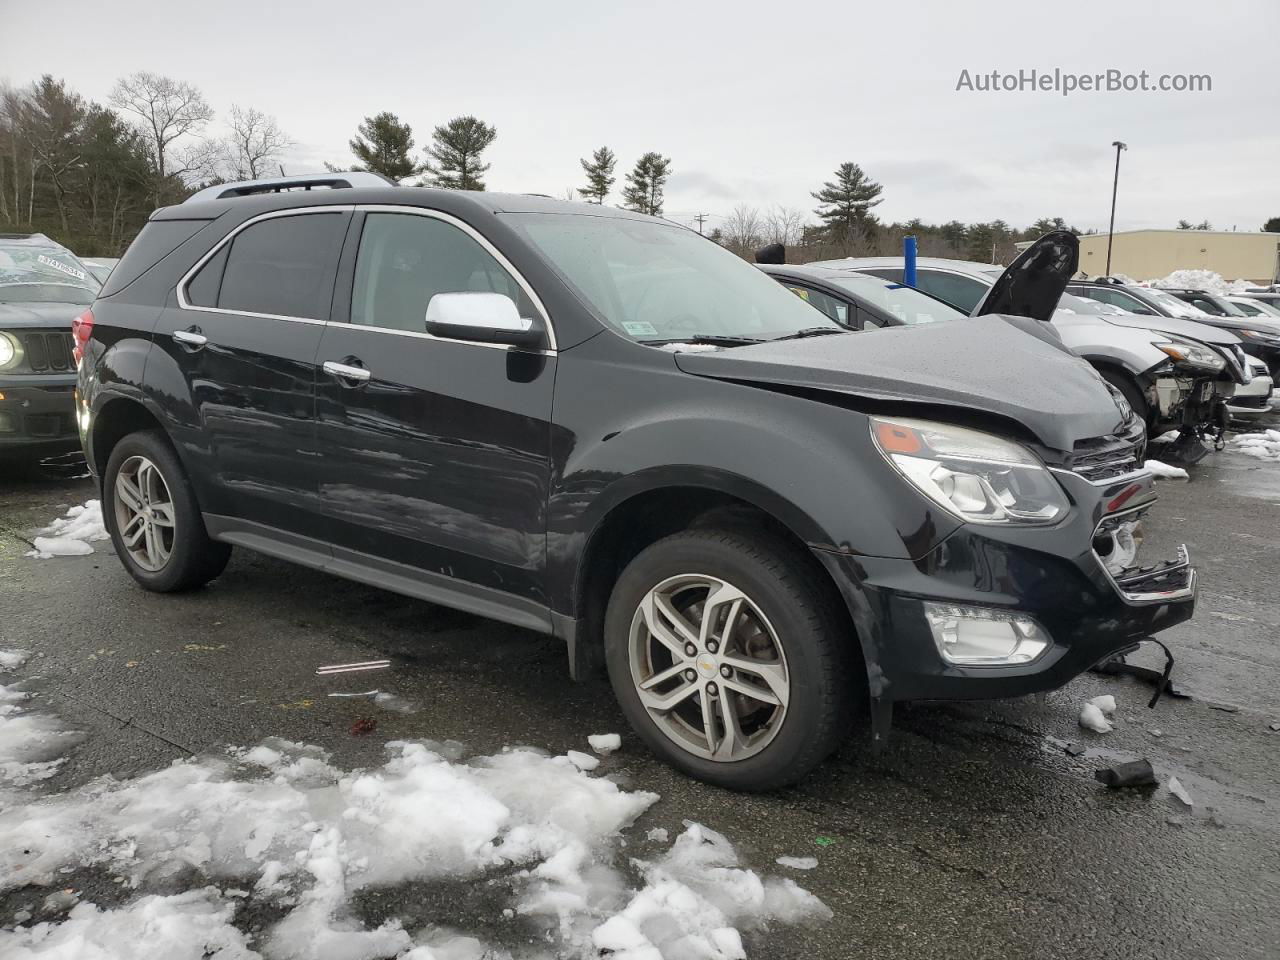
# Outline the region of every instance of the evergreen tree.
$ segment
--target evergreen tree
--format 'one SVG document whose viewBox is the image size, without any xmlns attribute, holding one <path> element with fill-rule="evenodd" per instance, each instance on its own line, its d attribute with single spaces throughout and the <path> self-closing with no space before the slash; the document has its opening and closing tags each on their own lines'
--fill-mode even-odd
<svg viewBox="0 0 1280 960">
<path fill-rule="evenodd" d="M 836 171 L 836 180 L 824 183 L 820 191 L 810 194 L 822 205 L 814 212 L 823 220 L 829 234 L 837 239 L 847 239 L 855 234 L 864 233 L 877 222 L 870 209 L 881 202 L 881 185 L 869 179 L 858 164 L 848 162 L 840 165 Z"/>
<path fill-rule="evenodd" d="M 1280 232 L 1280 217 L 1272 217 L 1265 222 L 1261 229 L 1264 232 Z"/>
<path fill-rule="evenodd" d="M 593 151 L 591 160 L 581 159 L 580 163 L 586 175 L 587 187 L 578 189 L 578 193 L 589 202 L 599 204 L 603 203 L 616 179 L 613 175 L 616 163 L 616 157 L 609 147 L 605 146 Z"/>
<path fill-rule="evenodd" d="M 392 113 L 384 111 L 364 120 L 359 126 L 357 137 L 349 142 L 350 149 L 360 163 L 357 168 L 377 173 L 397 182 L 420 172 L 420 168 L 409 156 L 414 143 L 411 127 Z"/>
<path fill-rule="evenodd" d="M 966 237 L 966 253 L 967 259 L 977 262 L 986 263 L 995 263 L 995 247 L 998 242 L 999 238 L 994 224 L 976 223 L 969 226 Z"/>
<path fill-rule="evenodd" d="M 480 155 L 495 139 L 497 130 L 473 116 L 463 116 L 451 119 L 447 124 L 435 128 L 433 132 L 434 143 L 427 152 L 429 159 L 424 168 L 433 175 L 433 184 L 446 189 L 484 190 L 485 186 L 480 178 L 490 167 L 480 161 Z"/>
<path fill-rule="evenodd" d="M 655 152 L 647 152 L 637 162 L 632 172 L 626 175 L 627 186 L 623 190 L 624 205 L 627 209 L 654 216 L 661 216 L 664 199 L 664 187 L 670 173 L 670 158 L 666 158 Z"/>
</svg>

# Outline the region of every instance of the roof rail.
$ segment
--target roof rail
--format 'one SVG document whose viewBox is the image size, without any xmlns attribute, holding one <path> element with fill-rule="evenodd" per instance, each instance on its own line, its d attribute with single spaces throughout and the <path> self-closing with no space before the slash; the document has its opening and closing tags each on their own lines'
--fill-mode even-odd
<svg viewBox="0 0 1280 960">
<path fill-rule="evenodd" d="M 294 190 L 310 190 L 316 187 L 338 189 L 344 188 L 397 186 L 396 182 L 377 173 L 366 171 L 350 171 L 334 173 L 286 176 L 219 184 L 200 190 L 187 199 L 185 203 L 222 199 L 226 199 Z"/>
</svg>

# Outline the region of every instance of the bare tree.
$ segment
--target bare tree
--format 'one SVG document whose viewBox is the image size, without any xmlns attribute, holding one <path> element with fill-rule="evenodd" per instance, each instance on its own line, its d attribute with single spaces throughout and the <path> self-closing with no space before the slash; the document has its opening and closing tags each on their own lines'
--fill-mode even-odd
<svg viewBox="0 0 1280 960">
<path fill-rule="evenodd" d="M 111 94 L 111 102 L 116 107 L 139 118 L 141 128 L 148 139 L 157 173 L 157 203 L 167 177 L 181 178 L 203 172 L 210 159 L 209 151 L 201 145 L 188 145 L 182 150 L 174 148 L 175 142 L 185 137 L 198 136 L 213 117 L 213 111 L 196 87 L 188 83 L 145 71 L 140 71 L 118 81 Z"/>
<path fill-rule="evenodd" d="M 267 175 L 272 164 L 291 144 L 291 140 L 280 128 L 275 118 L 253 108 L 243 108 L 234 104 L 230 109 L 229 125 L 231 130 L 223 145 L 224 161 L 233 180 L 251 180 Z"/>
<path fill-rule="evenodd" d="M 762 223 L 758 209 L 740 203 L 733 210 L 721 227 L 724 245 L 734 252 L 741 256 L 749 258 L 756 247 L 760 245 L 762 230 Z"/>
<path fill-rule="evenodd" d="M 805 217 L 802 211 L 777 205 L 765 216 L 763 224 L 763 239 L 769 243 L 779 243 L 789 246 L 798 243 L 802 235 Z"/>
</svg>

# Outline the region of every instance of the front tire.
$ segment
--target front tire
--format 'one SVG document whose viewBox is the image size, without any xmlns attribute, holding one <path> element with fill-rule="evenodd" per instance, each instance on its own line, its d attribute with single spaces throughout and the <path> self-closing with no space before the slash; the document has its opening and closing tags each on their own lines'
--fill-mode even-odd
<svg viewBox="0 0 1280 960">
<path fill-rule="evenodd" d="M 1128 375 L 1109 369 L 1098 369 L 1099 374 L 1123 395 L 1136 415 L 1145 423 L 1149 430 L 1154 429 L 1156 416 L 1144 394 L 1134 379 Z"/>
<path fill-rule="evenodd" d="M 762 791 L 794 783 L 833 752 L 846 730 L 858 688 L 852 681 L 849 644 L 857 641 L 842 630 L 834 601 L 822 588 L 806 555 L 783 540 L 738 531 L 701 529 L 678 533 L 650 545 L 629 563 L 614 586 L 605 621 L 606 658 L 612 687 L 631 726 L 653 751 L 692 777 L 735 790 Z"/>
<path fill-rule="evenodd" d="M 166 437 L 158 431 L 141 431 L 122 438 L 112 451 L 104 474 L 102 518 L 121 562 L 139 584 L 150 591 L 175 592 L 196 588 L 219 576 L 229 560 L 231 546 L 210 540 L 185 471 Z"/>
</svg>

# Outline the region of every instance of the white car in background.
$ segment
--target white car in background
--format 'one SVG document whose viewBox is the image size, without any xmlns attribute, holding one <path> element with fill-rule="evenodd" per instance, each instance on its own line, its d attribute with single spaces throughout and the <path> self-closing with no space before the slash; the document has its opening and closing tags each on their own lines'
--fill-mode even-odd
<svg viewBox="0 0 1280 960">
<path fill-rule="evenodd" d="M 1243 295 L 1230 295 L 1223 298 L 1247 316 L 1256 317 L 1267 320 L 1280 320 L 1280 305 L 1269 301 L 1257 299 Z"/>
<path fill-rule="evenodd" d="M 1237 386 L 1235 393 L 1227 402 L 1227 411 L 1234 420 L 1253 420 L 1269 415 L 1273 407 L 1273 394 L 1275 387 L 1266 363 L 1260 359 L 1250 356 L 1248 360 L 1251 381 L 1247 384 Z"/>
<path fill-rule="evenodd" d="M 1237 389 L 1247 389 L 1252 378 L 1246 371 L 1247 360 L 1235 333 L 1177 317 L 1140 316 L 1064 293 L 1051 323 L 1065 345 L 1090 363 L 1146 421 L 1152 435 L 1183 428 L 1184 437 L 1173 452 L 1182 462 L 1194 462 L 1208 452 L 1202 442 L 1205 433 L 1221 438 L 1229 412 L 1220 401 L 1231 397 Z M 1006 270 L 998 265 L 923 256 L 917 260 L 917 288 L 972 314 Z M 900 283 L 903 278 L 903 257 L 834 259 L 809 266 L 856 271 Z M 1179 300 L 1174 302 L 1190 314 L 1203 314 Z"/>
</svg>

